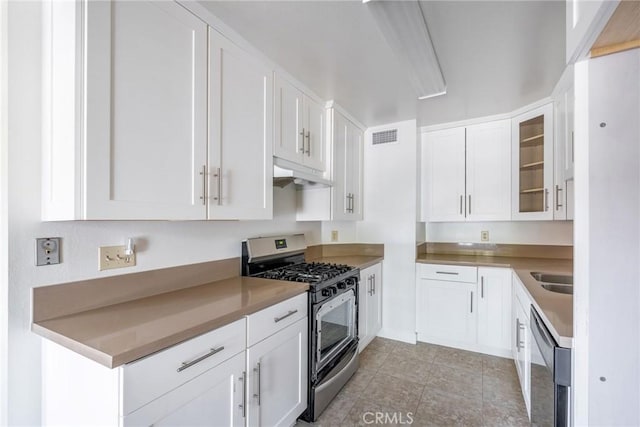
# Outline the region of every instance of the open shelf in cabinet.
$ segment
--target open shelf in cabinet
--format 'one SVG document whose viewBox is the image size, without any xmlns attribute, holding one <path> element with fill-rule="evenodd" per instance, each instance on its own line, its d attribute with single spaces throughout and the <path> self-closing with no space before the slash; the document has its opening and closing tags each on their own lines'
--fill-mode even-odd
<svg viewBox="0 0 640 427">
<path fill-rule="evenodd" d="M 544 211 L 545 207 L 544 180 L 544 170 L 545 166 L 544 157 L 544 114 L 519 123 L 519 147 L 520 155 L 519 186 L 520 200 L 519 208 L 520 212 L 537 212 Z"/>
</svg>

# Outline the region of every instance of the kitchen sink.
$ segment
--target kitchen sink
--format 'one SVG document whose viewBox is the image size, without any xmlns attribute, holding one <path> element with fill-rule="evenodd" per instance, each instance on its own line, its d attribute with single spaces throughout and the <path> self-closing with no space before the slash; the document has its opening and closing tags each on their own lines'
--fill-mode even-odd
<svg viewBox="0 0 640 427">
<path fill-rule="evenodd" d="M 573 276 L 567 275 L 550 274 L 546 273 L 535 272 L 531 272 L 531 276 L 537 281 L 538 281 L 543 288 L 552 292 L 567 294 L 573 294 Z"/>
</svg>

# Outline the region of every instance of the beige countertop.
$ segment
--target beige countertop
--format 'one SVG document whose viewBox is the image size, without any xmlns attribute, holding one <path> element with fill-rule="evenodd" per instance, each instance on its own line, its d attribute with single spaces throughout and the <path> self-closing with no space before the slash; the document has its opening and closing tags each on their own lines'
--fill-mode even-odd
<svg viewBox="0 0 640 427">
<path fill-rule="evenodd" d="M 247 277 L 233 277 L 201 285 L 159 294 L 41 321 L 34 322 L 31 327 L 34 332 L 110 368 L 119 366 L 225 325 L 257 311 L 307 291 L 307 284 Z"/>
<path fill-rule="evenodd" d="M 320 262 L 338 264 L 342 264 L 347 265 L 361 269 L 361 270 L 376 264 L 383 261 L 384 257 L 382 256 L 373 256 L 351 255 L 342 255 L 338 256 L 322 256 L 306 260 L 309 262 Z"/>
<path fill-rule="evenodd" d="M 529 295 L 536 310 L 540 315 L 554 338 L 561 347 L 573 347 L 573 296 L 549 291 L 543 288 L 539 284 L 529 273 L 534 272 L 543 272 L 573 275 L 573 260 L 559 259 L 491 256 L 461 255 L 434 254 L 419 254 L 416 259 L 416 263 L 461 265 L 510 268 L 514 270 Z"/>
</svg>

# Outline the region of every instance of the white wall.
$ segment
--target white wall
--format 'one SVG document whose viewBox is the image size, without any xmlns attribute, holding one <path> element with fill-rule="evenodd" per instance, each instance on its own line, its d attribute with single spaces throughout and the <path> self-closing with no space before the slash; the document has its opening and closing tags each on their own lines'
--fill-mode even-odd
<svg viewBox="0 0 640 427">
<path fill-rule="evenodd" d="M 575 180 L 576 184 L 575 249 L 574 339 L 575 425 L 640 425 L 640 285 L 640 87 L 640 50 L 636 49 L 576 64 L 576 142 Z"/>
<path fill-rule="evenodd" d="M 8 159 L 7 118 L 8 114 L 7 101 L 7 25 L 8 21 L 7 12 L 7 2 L 2 1 L 0 5 L 0 425 L 7 425 L 7 398 L 8 392 L 7 379 L 8 367 L 7 363 L 8 307 L 8 213 L 7 197 Z"/>
<path fill-rule="evenodd" d="M 380 336 L 411 342 L 415 342 L 415 246 L 417 211 L 416 193 L 417 177 L 417 131 L 415 119 L 369 129 L 365 132 L 364 155 L 364 220 L 356 223 L 357 240 L 361 242 L 385 243 L 385 259 L 383 265 L 383 325 Z M 371 142 L 371 132 L 398 128 L 398 142 L 373 146 Z"/>
<path fill-rule="evenodd" d="M 481 242 L 480 236 L 481 230 L 489 231 L 489 243 L 518 244 L 573 245 L 573 221 L 512 221 L 510 222 L 480 222 L 458 223 L 427 223 L 425 240 L 432 242 Z"/>
<path fill-rule="evenodd" d="M 9 288 L 8 319 L 9 325 L 8 382 L 3 380 L 2 384 L 8 384 L 8 393 L 1 393 L 9 399 L 8 425 L 40 425 L 40 338 L 29 331 L 31 318 L 31 287 L 199 262 L 240 256 L 242 238 L 281 233 L 305 232 L 310 243 L 320 242 L 320 226 L 319 222 L 295 223 L 295 193 L 293 187 L 274 190 L 274 221 L 227 222 L 99 221 L 41 223 L 40 218 L 40 197 L 41 109 L 40 76 L 41 6 L 39 2 L 9 2 L 9 109 L 10 113 L 8 178 L 10 183 L 8 199 L 9 209 Z M 103 245 L 123 244 L 127 237 L 138 238 L 137 267 L 107 272 L 97 272 L 97 247 Z M 62 263 L 54 266 L 34 267 L 34 238 L 45 236 L 62 236 Z"/>
</svg>

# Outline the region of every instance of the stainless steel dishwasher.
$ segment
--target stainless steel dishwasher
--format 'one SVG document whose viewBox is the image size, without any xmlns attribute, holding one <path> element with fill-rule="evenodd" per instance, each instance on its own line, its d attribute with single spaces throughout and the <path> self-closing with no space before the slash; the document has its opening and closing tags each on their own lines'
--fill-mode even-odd
<svg viewBox="0 0 640 427">
<path fill-rule="evenodd" d="M 532 338 L 531 377 L 531 426 L 549 427 L 570 427 L 571 405 L 571 349 L 559 347 L 544 324 L 540 316 L 532 305 L 531 310 L 530 330 Z"/>
</svg>

